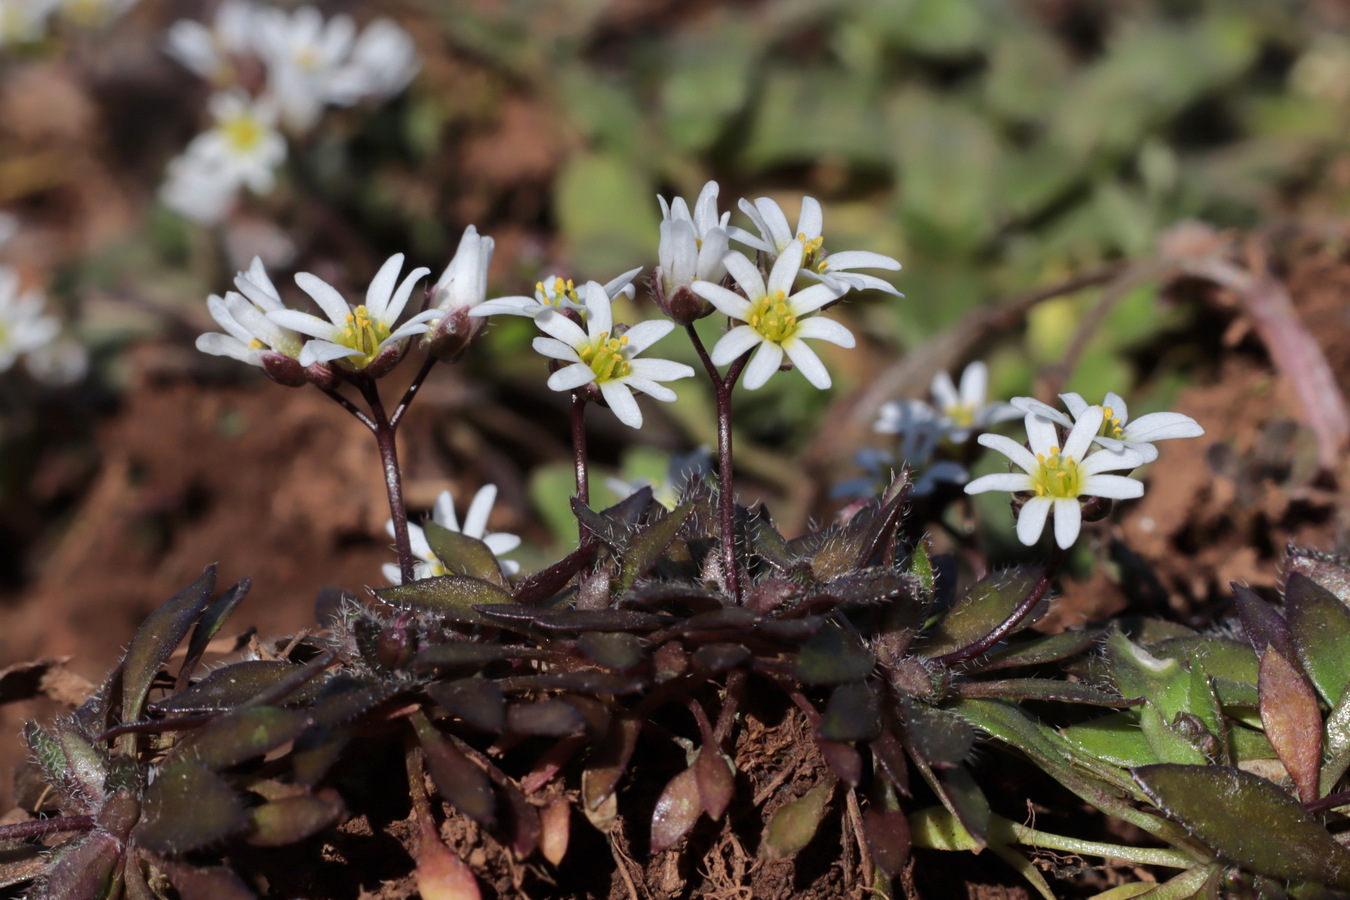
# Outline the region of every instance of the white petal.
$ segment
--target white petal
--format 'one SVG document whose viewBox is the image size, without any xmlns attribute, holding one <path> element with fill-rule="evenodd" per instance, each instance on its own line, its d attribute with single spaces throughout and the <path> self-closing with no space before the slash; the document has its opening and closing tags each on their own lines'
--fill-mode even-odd
<svg viewBox="0 0 1350 900">
<path fill-rule="evenodd" d="M 417 281 L 429 274 L 430 270 L 425 267 L 419 267 L 408 274 L 400 285 L 394 296 L 381 314 L 386 323 L 392 323 L 400 316 L 410 297 Z"/>
<path fill-rule="evenodd" d="M 391 563 L 386 563 L 381 566 L 382 576 L 393 585 L 397 585 L 402 583 L 402 578 L 401 569 L 399 565 Z"/>
<path fill-rule="evenodd" d="M 1020 511 L 1016 527 L 1016 531 L 1019 541 L 1027 546 L 1032 546 L 1037 542 L 1043 532 L 1046 519 L 1052 505 L 1052 501 L 1043 497 L 1036 497 L 1027 501 Z"/>
<path fill-rule="evenodd" d="M 535 337 L 532 342 L 532 346 L 535 351 L 546 357 L 570 363 L 581 363 L 580 358 L 575 349 L 559 340 L 547 337 Z"/>
<path fill-rule="evenodd" d="M 395 287 L 404 259 L 404 254 L 398 252 L 384 262 L 376 274 L 368 288 L 366 295 L 365 304 L 370 312 L 377 316 L 382 317 Z"/>
<path fill-rule="evenodd" d="M 837 321 L 820 316 L 813 316 L 801 322 L 796 333 L 796 337 L 822 340 L 846 348 L 852 348 L 856 344 L 853 334 L 844 326 Z"/>
<path fill-rule="evenodd" d="M 515 550 L 521 543 L 521 538 L 517 535 L 506 533 L 491 533 L 483 536 L 482 540 L 494 554 L 498 556 Z M 508 562 L 503 561 L 503 569 Z M 506 574 L 513 574 L 511 571 Z"/>
<path fill-rule="evenodd" d="M 635 291 L 631 283 L 638 273 L 642 272 L 642 267 L 638 267 L 622 274 L 604 285 L 605 294 L 612 299 L 622 293 L 631 298 L 635 295 Z"/>
<path fill-rule="evenodd" d="M 544 308 L 534 319 L 536 325 L 543 331 L 562 342 L 575 348 L 588 346 L 590 340 L 585 331 L 568 317 L 552 309 Z"/>
<path fill-rule="evenodd" d="M 827 368 L 811 348 L 805 344 L 802 340 L 794 338 L 784 342 L 782 347 L 795 366 L 807 379 L 813 386 L 819 389 L 828 389 L 831 385 L 831 378 Z"/>
<path fill-rule="evenodd" d="M 1006 436 L 990 433 L 983 433 L 976 439 L 979 444 L 994 450 L 1006 456 L 1016 465 L 1029 474 L 1035 472 L 1038 467 L 1038 462 L 1034 454 L 1030 452 L 1021 444 Z"/>
<path fill-rule="evenodd" d="M 343 329 L 338 326 L 310 314 L 294 310 L 283 309 L 267 313 L 267 317 L 276 324 L 294 331 L 314 337 L 330 340 L 335 340 L 342 336 Z"/>
<path fill-rule="evenodd" d="M 729 239 L 743 244 L 756 250 L 772 254 L 773 248 L 765 239 L 738 227 L 732 226 L 727 228 L 727 232 Z"/>
<path fill-rule="evenodd" d="M 634 428 L 640 428 L 643 422 L 641 411 L 630 389 L 622 383 L 612 381 L 599 385 L 602 395 L 618 419 L 624 424 Z"/>
<path fill-rule="evenodd" d="M 559 370 L 551 375 L 547 382 L 547 386 L 553 391 L 570 391 L 595 380 L 595 373 L 589 366 L 583 363 L 577 363 Z"/>
<path fill-rule="evenodd" d="M 501 314 L 528 316 L 532 317 L 535 313 L 544 308 L 535 297 L 511 296 L 488 300 L 470 309 L 469 316 L 474 317 L 484 317 Z"/>
<path fill-rule="evenodd" d="M 628 350 L 631 356 L 641 353 L 657 341 L 669 334 L 675 327 L 674 323 L 669 320 L 661 319 L 644 321 L 632 326 L 624 335 L 628 340 Z"/>
<path fill-rule="evenodd" d="M 364 355 L 360 352 L 329 341 L 316 339 L 307 342 L 302 349 L 297 361 L 303 366 L 308 366 L 318 362 L 326 362 L 337 359 L 346 358 L 353 358 L 360 359 Z"/>
<path fill-rule="evenodd" d="M 870 268 L 897 271 L 902 268 L 901 264 L 896 260 L 878 253 L 867 251 L 843 251 L 836 253 L 831 253 L 826 258 L 825 272 L 863 268 Z"/>
<path fill-rule="evenodd" d="M 1058 447 L 1060 443 L 1059 434 L 1053 422 L 1037 415 L 1028 414 L 1025 418 L 1024 422 L 1028 435 L 1028 442 L 1033 453 L 1039 455 L 1049 455 L 1054 447 Z"/>
<path fill-rule="evenodd" d="M 1155 441 L 1168 439 L 1198 437 L 1204 434 L 1203 428 L 1192 418 L 1183 414 L 1174 412 L 1159 412 L 1144 415 L 1124 428 L 1124 439 L 1131 441 Z"/>
<path fill-rule="evenodd" d="M 1061 400 L 1076 420 L 1089 406 L 1082 396 L 1076 393 L 1059 394 Z"/>
<path fill-rule="evenodd" d="M 744 384 L 747 390 L 755 390 L 764 385 L 767 381 L 780 367 L 783 355 L 782 349 L 777 345 L 764 340 L 744 371 Z"/>
<path fill-rule="evenodd" d="M 452 493 L 448 490 L 444 490 L 437 497 L 433 507 L 433 521 L 440 526 L 449 530 L 459 532 L 460 526 L 454 505 Z"/>
<path fill-rule="evenodd" d="M 1120 420 L 1121 424 L 1128 422 L 1128 407 L 1125 400 L 1117 394 L 1113 392 L 1107 392 L 1103 405 L 1111 408 L 1114 417 Z"/>
<path fill-rule="evenodd" d="M 487 523 L 497 495 L 497 487 L 491 483 L 482 486 L 476 494 L 465 516 L 463 528 L 463 534 L 472 537 L 481 539 L 486 532 Z"/>
<path fill-rule="evenodd" d="M 961 404 L 961 398 L 949 374 L 945 371 L 939 371 L 934 374 L 930 387 L 930 391 L 937 407 L 946 411 Z"/>
<path fill-rule="evenodd" d="M 727 271 L 749 298 L 759 298 L 765 295 L 766 289 L 764 279 L 755 263 L 743 254 L 736 251 L 731 251 L 726 254 L 722 262 Z M 706 297 L 712 302 L 717 303 L 710 297 Z"/>
<path fill-rule="evenodd" d="M 200 335 L 196 338 L 195 346 L 198 350 L 211 355 L 227 357 L 252 364 L 253 352 L 246 343 L 230 335 L 213 332 Z"/>
<path fill-rule="evenodd" d="M 987 394 L 988 374 L 987 366 L 982 361 L 976 361 L 969 364 L 962 373 L 960 385 L 960 397 L 962 404 L 971 409 L 976 410 L 984 406 Z"/>
<path fill-rule="evenodd" d="M 668 381 L 691 377 L 695 374 L 695 370 L 687 365 L 673 361 L 658 359 L 637 359 L 630 361 L 631 373 L 641 378 L 659 381 Z"/>
<path fill-rule="evenodd" d="M 692 291 L 710 303 L 721 313 L 733 319 L 744 321 L 748 320 L 752 306 L 745 298 L 729 290 L 711 282 L 701 281 L 696 281 L 690 286 Z"/>
<path fill-rule="evenodd" d="M 822 233 L 823 223 L 823 215 L 820 204 L 815 198 L 808 196 L 803 196 L 796 237 L 804 237 L 809 240 L 819 237 Z"/>
<path fill-rule="evenodd" d="M 321 279 L 308 272 L 300 272 L 295 277 L 295 282 L 303 290 L 319 305 L 334 324 L 343 325 L 351 309 L 346 301 L 336 289 Z"/>
<path fill-rule="evenodd" d="M 677 398 L 675 391 L 658 383 L 654 380 L 636 374 L 631 374 L 623 379 L 623 383 L 633 390 L 640 391 L 660 401 L 671 402 Z"/>
<path fill-rule="evenodd" d="M 1079 464 L 1080 471 L 1087 476 L 1092 476 L 1100 472 L 1117 470 L 1132 469 L 1146 462 L 1143 455 L 1131 449 L 1122 447 L 1118 449 L 1102 449 L 1089 454 Z"/>
<path fill-rule="evenodd" d="M 996 473 L 983 476 L 966 485 L 965 490 L 966 494 L 973 494 L 991 491 L 1021 492 L 1035 489 L 1030 475 L 1016 473 Z"/>
<path fill-rule="evenodd" d="M 1105 413 L 1100 406 L 1089 407 L 1083 412 L 1066 438 L 1062 452 L 1064 456 L 1078 460 L 1084 457 L 1101 427 Z"/>
<path fill-rule="evenodd" d="M 790 298 L 790 304 L 794 314 L 798 316 L 802 316 L 814 311 L 840 297 L 841 293 L 836 286 L 824 283 L 819 283 L 805 288 Z"/>
<path fill-rule="evenodd" d="M 766 289 L 768 295 L 774 295 L 781 291 L 785 297 L 791 295 L 804 255 L 804 247 L 800 241 L 793 240 L 784 247 L 769 273 Z M 794 298 L 793 309 L 799 315 L 818 307 L 802 307 Z M 818 288 L 829 294 L 830 290 L 826 285 L 814 285 L 801 293 L 803 294 Z"/>
<path fill-rule="evenodd" d="M 1079 503 L 1076 499 L 1059 498 L 1054 501 L 1054 526 L 1056 542 L 1061 549 L 1069 549 L 1077 539 L 1081 526 L 1081 511 Z"/>
<path fill-rule="evenodd" d="M 713 348 L 710 357 L 714 365 L 719 366 L 727 365 L 760 343 L 764 342 L 763 336 L 749 325 L 740 325 L 733 328 L 724 335 Z"/>
<path fill-rule="evenodd" d="M 777 203 L 771 199 L 761 197 L 756 200 L 754 206 L 758 214 L 759 221 L 763 223 L 766 232 L 766 236 L 774 245 L 771 252 L 781 253 L 786 244 L 794 238 L 786 217 Z"/>
<path fill-rule="evenodd" d="M 591 281 L 585 284 L 581 292 L 587 312 L 586 320 L 588 336 L 593 340 L 603 334 L 610 334 L 613 330 L 613 324 L 611 300 L 599 283 Z"/>
<path fill-rule="evenodd" d="M 1100 497 L 1111 499 L 1133 499 L 1142 496 L 1144 492 L 1144 484 L 1130 477 L 1117 475 L 1093 475 L 1084 480 L 1082 491 L 1084 495 Z"/>
<path fill-rule="evenodd" d="M 1040 401 L 1030 397 L 1013 397 L 1008 405 L 1025 414 L 1033 414 L 1067 428 L 1072 428 L 1073 420 L 1060 411 Z"/>
</svg>

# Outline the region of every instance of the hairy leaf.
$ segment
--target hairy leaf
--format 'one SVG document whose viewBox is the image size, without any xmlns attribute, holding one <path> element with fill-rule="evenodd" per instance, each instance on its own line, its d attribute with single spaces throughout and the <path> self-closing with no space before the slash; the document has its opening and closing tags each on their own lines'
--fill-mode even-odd
<svg viewBox="0 0 1350 900">
<path fill-rule="evenodd" d="M 33 894 L 34 900 L 99 900 L 113 879 L 116 868 L 122 860 L 124 850 L 113 836 L 105 832 L 94 831 L 58 851 L 48 868 L 39 892 Z"/>
<path fill-rule="evenodd" d="M 827 626 L 806 640 L 793 662 L 794 675 L 808 685 L 838 684 L 863 680 L 870 674 L 875 664 L 873 657 L 854 632 L 838 626 Z"/>
<path fill-rule="evenodd" d="M 546 657 L 548 653 L 529 647 L 510 644 L 490 643 L 462 640 L 451 640 L 444 643 L 430 645 L 419 650 L 412 660 L 412 669 L 420 673 L 431 672 L 459 671 L 469 674 L 478 670 L 488 663 L 504 660 L 523 659 L 537 659 Z"/>
<path fill-rule="evenodd" d="M 780 572 L 787 571 L 799 563 L 799 559 L 791 550 L 787 541 L 776 529 L 765 511 L 761 508 L 760 513 L 751 517 L 748 523 L 748 536 L 751 552 Z"/>
<path fill-rule="evenodd" d="M 976 736 L 974 728 L 962 717 L 903 696 L 900 701 L 900 707 L 906 723 L 906 733 L 918 754 L 927 764 L 941 768 L 956 766 L 968 756 Z"/>
<path fill-rule="evenodd" d="M 650 849 L 653 854 L 662 852 L 674 845 L 694 826 L 704 809 L 695 768 L 691 767 L 681 772 L 669 781 L 658 798 L 653 814 L 650 832 Z"/>
<path fill-rule="evenodd" d="M 483 825 L 490 827 L 496 822 L 496 802 L 488 777 L 479 766 L 453 745 L 419 712 L 409 717 L 426 757 L 427 767 L 441 797 L 466 815 Z"/>
<path fill-rule="evenodd" d="M 249 831 L 246 838 L 249 843 L 256 846 L 277 847 L 299 842 L 335 824 L 344 814 L 344 806 L 338 793 L 330 788 L 314 794 L 301 794 L 274 800 L 248 810 Z"/>
<path fill-rule="evenodd" d="M 502 689 L 492 681 L 480 678 L 465 678 L 454 681 L 432 683 L 424 689 L 431 698 L 448 712 L 475 727 L 488 732 L 499 733 L 506 729 L 506 705 Z"/>
<path fill-rule="evenodd" d="M 623 632 L 652 631 L 670 624 L 675 620 L 668 616 L 626 609 L 564 610 L 544 610 L 512 604 L 479 606 L 477 610 L 494 620 L 527 623 L 534 627 L 551 631 L 570 632 L 600 631 Z"/>
<path fill-rule="evenodd" d="M 639 720 L 632 718 L 618 718 L 612 721 L 609 730 L 590 755 L 587 767 L 582 774 L 582 787 L 583 809 L 594 810 L 611 797 L 633 754 L 642 725 Z"/>
<path fill-rule="evenodd" d="M 400 692 L 402 686 L 395 682 L 378 682 L 340 673 L 327 681 L 320 695 L 309 711 L 311 722 L 318 727 L 328 727 L 349 723 L 376 708 Z"/>
<path fill-rule="evenodd" d="M 124 721 L 135 721 L 140 718 L 143 705 L 154 677 L 205 609 L 215 584 L 216 566 L 212 563 L 196 580 L 153 611 L 144 621 L 133 638 L 122 663 L 122 716 Z"/>
<path fill-rule="evenodd" d="M 491 583 L 505 590 L 509 590 L 509 586 L 502 572 L 501 566 L 492 550 L 480 539 L 444 527 L 431 520 L 422 525 L 428 545 L 449 574 L 465 575 Z"/>
<path fill-rule="evenodd" d="M 154 852 L 164 854 L 178 854 L 201 848 L 244 830 L 248 823 L 240 798 L 224 779 L 196 761 L 186 760 L 166 766 L 146 789 L 141 819 L 133 833 L 138 844 Z"/>
<path fill-rule="evenodd" d="M 959 683 L 956 688 L 958 694 L 967 697 L 1003 698 L 1013 700 L 1046 700 L 1070 703 L 1079 703 L 1111 707 L 1127 707 L 1137 705 L 1139 700 L 1122 697 L 1114 693 L 1088 684 L 1045 678 L 1017 678 Z"/>
<path fill-rule="evenodd" d="M 1301 800 L 1306 804 L 1318 798 L 1318 778 L 1321 760 L 1322 719 L 1312 687 L 1299 671 L 1272 646 L 1268 646 L 1262 655 L 1259 682 L 1261 703 L 1260 714 L 1266 735 L 1293 780 Z"/>
<path fill-rule="evenodd" d="M 593 561 L 596 554 L 596 544 L 586 542 L 562 559 L 552 565 L 521 580 L 516 586 L 512 596 L 515 602 L 524 605 L 539 605 L 552 598 L 576 575 Z"/>
<path fill-rule="evenodd" d="M 836 741 L 870 741 L 881 733 L 880 701 L 875 686 L 867 682 L 852 682 L 838 686 L 832 693 L 816 730 L 818 735 L 824 739 Z"/>
<path fill-rule="evenodd" d="M 163 700 L 148 705 L 151 710 L 162 713 L 211 712 L 230 710 L 256 698 L 263 691 L 277 686 L 290 676 L 301 670 L 299 666 L 280 660 L 244 660 L 213 670 L 195 684 Z M 315 677 L 284 698 L 288 705 L 307 703 L 315 699 L 322 690 L 324 681 Z"/>
<path fill-rule="evenodd" d="M 616 593 L 624 593 L 641 577 L 653 568 L 683 527 L 694 507 L 696 501 L 691 498 L 654 524 L 634 534 L 621 552 L 621 564 L 616 586 Z"/>
<path fill-rule="evenodd" d="M 1342 603 L 1350 605 L 1350 559 L 1343 555 L 1323 553 L 1318 551 L 1291 545 L 1287 548 L 1288 556 L 1287 561 L 1289 572 L 1301 574 L 1331 593 Z"/>
<path fill-rule="evenodd" d="M 1040 636 L 1024 641 L 1020 641 L 1004 649 L 989 655 L 979 667 L 985 672 L 1001 669 L 1038 665 L 1058 661 L 1080 653 L 1101 639 L 1107 632 L 1106 627 L 1081 631 L 1067 631 L 1052 635 Z"/>
<path fill-rule="evenodd" d="M 226 591 L 223 595 L 208 606 L 193 630 L 186 655 L 178 677 L 178 688 L 183 687 L 205 652 L 210 642 L 220 630 L 229 616 L 248 593 L 251 587 L 251 579 L 245 578 Z"/>
<path fill-rule="evenodd" d="M 807 846 L 815 835 L 837 783 L 835 778 L 831 775 L 804 795 L 780 807 L 773 815 L 766 827 L 760 850 L 761 858 L 778 859 L 793 856 Z"/>
<path fill-rule="evenodd" d="M 1026 597 L 1044 572 L 1040 567 L 1019 567 L 1000 572 L 992 573 L 973 585 L 957 600 L 939 623 L 931 632 L 923 650 L 924 656 L 935 657 L 966 647 L 982 638 L 1003 622 Z M 1034 610 L 1018 626 L 1019 630 L 1029 626 L 1039 617 Z"/>
<path fill-rule="evenodd" d="M 513 604 L 512 595 L 497 584 L 470 576 L 448 574 L 374 591 L 375 596 L 383 602 L 400 609 L 410 609 L 420 613 L 442 617 L 451 621 L 472 624 L 486 624 L 490 621 L 473 608 L 480 605 Z"/>
</svg>

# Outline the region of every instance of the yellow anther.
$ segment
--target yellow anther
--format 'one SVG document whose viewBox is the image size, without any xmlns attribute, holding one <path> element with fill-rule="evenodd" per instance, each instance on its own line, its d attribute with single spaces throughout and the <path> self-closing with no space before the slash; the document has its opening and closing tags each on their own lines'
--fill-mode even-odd
<svg viewBox="0 0 1350 900">
<path fill-rule="evenodd" d="M 775 343 L 780 343 L 790 338 L 796 333 L 798 326 L 798 319 L 788 302 L 786 292 L 779 290 L 770 295 L 766 295 L 753 305 L 747 323 L 766 339 Z"/>
<path fill-rule="evenodd" d="M 248 344 L 249 349 L 256 350 L 261 350 L 266 349 L 266 345 L 261 340 L 254 338 Z"/>
<path fill-rule="evenodd" d="M 544 285 L 542 281 L 538 281 L 540 282 L 536 282 L 535 288 L 538 293 L 542 294 L 546 293 Z"/>
</svg>

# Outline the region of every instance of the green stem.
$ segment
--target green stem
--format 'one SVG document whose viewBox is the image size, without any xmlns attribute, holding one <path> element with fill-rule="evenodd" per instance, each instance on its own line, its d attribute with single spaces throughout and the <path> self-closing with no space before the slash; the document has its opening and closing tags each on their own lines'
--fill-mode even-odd
<svg viewBox="0 0 1350 900">
<path fill-rule="evenodd" d="M 1045 832 L 1005 819 L 996 821 L 991 824 L 990 836 L 1006 837 L 1020 844 L 1065 852 L 1101 857 L 1105 859 L 1117 859 L 1141 865 L 1155 865 L 1187 870 L 1197 865 L 1197 860 L 1182 852 L 1160 848 L 1140 848 L 1078 839 Z"/>
</svg>

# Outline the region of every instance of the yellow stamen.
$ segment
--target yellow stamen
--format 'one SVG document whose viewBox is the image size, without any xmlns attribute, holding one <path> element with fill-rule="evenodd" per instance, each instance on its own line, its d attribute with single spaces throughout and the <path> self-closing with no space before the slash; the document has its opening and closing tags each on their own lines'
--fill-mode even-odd
<svg viewBox="0 0 1350 900">
<path fill-rule="evenodd" d="M 578 350 L 581 360 L 589 366 L 595 374 L 595 383 L 600 384 L 621 379 L 631 374 L 631 366 L 625 349 L 629 342 L 627 335 L 612 339 L 606 331 L 589 345 Z"/>
<path fill-rule="evenodd" d="M 794 335 L 798 328 L 798 318 L 793 313 L 785 292 L 780 290 L 773 295 L 765 295 L 753 305 L 747 323 L 767 340 L 780 344 Z"/>
<path fill-rule="evenodd" d="M 1049 454 L 1037 454 L 1038 465 L 1036 471 L 1031 475 L 1034 492 L 1038 497 L 1049 497 L 1055 499 L 1072 499 L 1081 495 L 1083 478 L 1077 460 L 1062 455 L 1059 447 L 1052 447 Z"/>
<path fill-rule="evenodd" d="M 351 364 L 358 368 L 364 368 L 373 360 L 382 341 L 389 337 L 389 328 L 382 322 L 372 319 L 366 306 L 360 305 L 346 315 L 346 323 L 340 344 L 363 353 L 363 358 L 350 360 Z"/>
<path fill-rule="evenodd" d="M 265 134 L 265 128 L 253 115 L 245 114 L 233 117 L 222 123 L 221 128 L 227 143 L 233 151 L 243 154 L 254 150 L 261 142 Z"/>
</svg>

